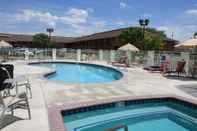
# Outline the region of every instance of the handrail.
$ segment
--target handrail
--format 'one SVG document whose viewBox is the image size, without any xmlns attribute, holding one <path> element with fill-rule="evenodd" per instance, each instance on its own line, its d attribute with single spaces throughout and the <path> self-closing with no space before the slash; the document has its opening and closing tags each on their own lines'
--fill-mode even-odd
<svg viewBox="0 0 197 131">
<path fill-rule="evenodd" d="M 104 130 L 107 131 L 117 131 L 118 129 L 122 129 L 123 127 L 124 131 L 128 131 L 128 126 L 126 125 L 118 125 L 116 126 L 115 126 L 111 128 Z"/>
</svg>

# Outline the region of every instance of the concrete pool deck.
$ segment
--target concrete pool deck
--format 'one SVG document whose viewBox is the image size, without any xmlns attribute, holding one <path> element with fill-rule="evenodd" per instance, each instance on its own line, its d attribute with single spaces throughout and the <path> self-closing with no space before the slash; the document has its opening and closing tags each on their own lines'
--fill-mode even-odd
<svg viewBox="0 0 197 131">
<path fill-rule="evenodd" d="M 40 77 L 44 74 L 49 73 L 53 70 L 47 68 L 39 67 L 28 65 L 22 61 L 14 62 L 13 63 L 15 66 L 15 76 L 22 75 L 27 75 L 31 81 L 33 98 L 29 100 L 31 109 L 32 116 L 32 120 L 20 120 L 13 123 L 9 125 L 2 129 L 2 131 L 30 131 L 37 130 L 48 131 L 50 130 L 49 126 L 48 115 L 47 109 L 53 106 L 63 105 L 63 104 L 67 103 L 68 105 L 74 103 L 96 101 L 101 101 L 107 99 L 115 99 L 121 97 L 138 96 L 171 95 L 175 95 L 185 97 L 197 101 L 197 98 L 193 96 L 195 96 L 195 92 L 197 92 L 197 81 L 193 80 L 193 81 L 188 80 L 170 79 L 164 77 L 158 73 L 150 73 L 138 67 L 126 68 L 117 68 L 124 73 L 124 78 L 120 80 L 107 84 L 66 84 L 58 82 L 49 81 Z M 18 117 L 23 116 L 25 117 L 26 112 L 22 110 L 15 113 Z M 100 64 L 105 65 L 105 63 L 95 62 L 96 64 Z M 189 92 L 191 88 L 192 92 Z"/>
</svg>

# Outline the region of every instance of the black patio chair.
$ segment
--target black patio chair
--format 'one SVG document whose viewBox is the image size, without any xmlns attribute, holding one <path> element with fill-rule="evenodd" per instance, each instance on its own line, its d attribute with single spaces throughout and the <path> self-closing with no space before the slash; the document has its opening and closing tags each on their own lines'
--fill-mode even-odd
<svg viewBox="0 0 197 131">
<path fill-rule="evenodd" d="M 10 92 L 9 95 L 5 95 L 1 96 L 1 102 L 0 104 L 4 106 L 2 107 L 9 108 L 8 112 L 9 111 L 11 111 L 12 115 L 14 115 L 14 110 L 17 109 L 24 109 L 28 111 L 28 119 L 31 119 L 31 115 L 30 108 L 28 100 L 28 98 L 25 92 L 22 92 L 24 93 L 14 95 L 10 95 Z M 7 79 L 12 79 L 13 77 L 14 66 L 12 65 L 0 65 L 0 91 L 3 92 L 6 90 L 9 90 L 15 87 L 17 85 L 14 83 L 5 83 L 4 81 Z"/>
<path fill-rule="evenodd" d="M 0 64 L 0 91 L 2 91 L 6 89 L 8 89 L 8 90 L 13 88 L 13 86 L 14 88 L 13 83 L 7 83 L 3 82 L 7 79 L 9 79 L 13 78 L 14 72 L 14 66 L 9 64 L 5 64 L 5 65 Z"/>
</svg>

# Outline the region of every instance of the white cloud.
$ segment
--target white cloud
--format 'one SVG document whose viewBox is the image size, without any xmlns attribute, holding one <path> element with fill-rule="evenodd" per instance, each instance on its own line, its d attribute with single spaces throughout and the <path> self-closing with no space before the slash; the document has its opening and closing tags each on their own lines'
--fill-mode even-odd
<svg viewBox="0 0 197 131">
<path fill-rule="evenodd" d="M 165 26 L 160 26 L 156 28 L 159 30 L 164 31 L 168 31 L 169 29 L 169 27 Z"/>
<path fill-rule="evenodd" d="M 95 17 L 91 16 L 90 14 L 94 12 L 94 10 L 89 8 L 85 9 L 75 8 L 70 8 L 63 14 L 65 15 L 58 15 L 54 14 L 51 12 L 45 12 L 37 10 L 28 9 L 24 9 L 20 11 L 15 14 L 3 13 L 0 12 L 0 19 L 2 19 L 0 23 L 0 32 L 21 33 L 36 33 L 45 31 L 45 28 L 50 27 L 51 27 L 55 28 L 55 32 L 52 34 L 57 35 L 74 36 L 78 36 L 90 34 L 97 32 L 103 31 L 110 28 L 107 26 L 108 22 L 108 21 Z"/>
<path fill-rule="evenodd" d="M 87 10 L 91 13 L 95 12 L 94 11 L 94 9 L 92 8 L 87 8 Z"/>
<path fill-rule="evenodd" d="M 89 16 L 89 14 L 87 10 L 79 9 L 75 8 L 71 8 L 67 13 L 67 15 L 65 16 L 59 17 L 59 20 L 65 24 L 66 24 L 70 25 L 74 27 L 79 25 L 80 24 L 81 24 L 87 23 L 87 20 Z"/>
<path fill-rule="evenodd" d="M 124 26 L 126 23 L 123 21 L 118 21 L 114 23 L 119 26 Z"/>
<path fill-rule="evenodd" d="M 190 10 L 186 10 L 185 13 L 185 14 L 195 16 L 197 16 L 197 9 L 188 9 Z"/>
<path fill-rule="evenodd" d="M 189 25 L 178 24 L 180 25 L 175 24 L 177 25 L 168 25 L 158 26 L 157 29 L 165 31 L 165 32 L 167 35 L 167 36 L 171 38 L 172 33 L 174 34 L 174 38 L 181 41 L 184 41 L 192 37 L 194 32 L 197 30 L 197 26 L 195 25 L 187 24 Z"/>
<path fill-rule="evenodd" d="M 24 9 L 20 11 L 15 13 L 16 14 L 2 13 L 0 11 L 0 18 L 2 19 L 0 23 L 0 32 L 21 33 L 36 33 L 45 31 L 45 28 L 50 27 L 51 27 L 55 28 L 55 32 L 52 34 L 56 35 L 75 36 L 87 35 L 97 32 L 99 32 L 109 30 L 111 29 L 111 26 L 118 25 L 123 25 L 124 23 L 120 21 L 119 21 L 115 24 L 114 22 L 118 20 L 114 20 L 110 22 L 96 17 L 92 16 L 94 10 L 89 9 L 89 8 L 85 9 L 75 8 L 69 8 L 64 14 L 60 15 L 55 14 L 51 12 L 47 12 L 36 10 L 28 9 Z"/>
<path fill-rule="evenodd" d="M 151 18 L 152 16 L 152 14 L 146 13 L 145 13 L 140 16 L 143 18 Z"/>
<path fill-rule="evenodd" d="M 55 26 L 56 22 L 57 19 L 58 21 L 58 17 L 51 14 L 52 13 L 46 12 L 42 12 L 31 10 L 25 9 L 24 11 L 23 9 L 21 13 L 16 15 L 16 19 L 20 21 L 25 21 L 27 22 L 31 20 L 35 20 L 47 25 L 51 26 Z"/>
<path fill-rule="evenodd" d="M 96 21 L 92 24 L 97 28 L 102 28 L 106 26 L 107 22 L 103 20 L 104 21 Z"/>
<path fill-rule="evenodd" d="M 76 26 L 74 25 L 79 24 L 86 23 L 89 15 L 88 11 L 83 9 L 72 8 L 68 10 L 65 16 L 61 16 L 53 15 L 49 12 L 43 12 L 27 9 L 23 10 L 19 13 L 16 15 L 16 19 L 20 21 L 24 21 L 27 22 L 32 21 L 36 21 L 46 25 L 49 26 L 55 27 L 57 22 L 61 22 L 69 25 Z"/>
<path fill-rule="evenodd" d="M 124 2 L 120 2 L 120 8 L 123 9 L 128 8 L 130 6 L 128 4 Z"/>
<path fill-rule="evenodd" d="M 95 20 L 97 21 L 93 21 L 86 23 L 88 24 L 82 25 L 84 24 L 80 25 L 76 25 L 74 28 L 73 26 L 74 30 L 73 28 L 71 33 L 70 31 L 70 35 L 73 36 L 73 35 L 76 36 L 88 35 L 94 33 L 103 31 L 107 29 L 107 22 L 102 20 Z"/>
</svg>

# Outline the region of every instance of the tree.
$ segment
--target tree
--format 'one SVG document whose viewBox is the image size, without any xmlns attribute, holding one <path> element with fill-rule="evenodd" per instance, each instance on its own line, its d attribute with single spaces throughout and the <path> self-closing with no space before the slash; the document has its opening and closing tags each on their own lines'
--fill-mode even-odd
<svg viewBox="0 0 197 131">
<path fill-rule="evenodd" d="M 137 27 L 131 27 L 121 33 L 120 38 L 123 43 L 130 43 L 134 45 L 141 50 L 160 50 L 162 48 L 163 44 L 162 45 L 164 38 L 165 40 L 166 36 L 163 31 L 159 31 L 153 28 L 147 28 L 145 34 L 144 39 L 143 36 L 143 32 L 141 28 Z"/>
<path fill-rule="evenodd" d="M 131 27 L 133 28 L 129 28 L 121 33 L 120 36 L 121 41 L 124 43 L 130 43 L 134 45 L 138 48 L 140 49 L 144 48 L 141 46 L 143 46 L 141 42 L 142 42 L 143 37 L 141 28 L 135 27 Z"/>
<path fill-rule="evenodd" d="M 144 40 L 145 46 L 146 51 L 147 50 L 161 50 L 163 46 L 163 39 L 161 39 L 161 37 L 156 36 L 158 35 L 149 34 L 148 36 L 147 34 Z"/>
<path fill-rule="evenodd" d="M 49 47 L 50 42 L 49 44 L 49 39 L 48 35 L 47 35 L 43 33 L 38 33 L 40 34 L 35 34 L 33 37 L 32 44 L 33 42 L 33 47 L 38 47 L 36 48 L 40 47 L 38 48 L 44 48 Z"/>
<path fill-rule="evenodd" d="M 197 38 L 197 33 L 196 31 L 193 35 L 194 38 Z"/>
<path fill-rule="evenodd" d="M 49 43 L 47 45 L 48 48 L 56 48 L 55 44 L 51 41 L 49 41 Z"/>
<path fill-rule="evenodd" d="M 164 45 L 163 46 L 163 42 L 167 37 L 164 32 L 165 31 L 161 31 L 154 29 L 156 28 L 147 28 L 145 37 L 144 41 L 145 45 L 145 49 L 150 50 L 160 50 L 162 49 Z"/>
</svg>

